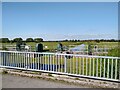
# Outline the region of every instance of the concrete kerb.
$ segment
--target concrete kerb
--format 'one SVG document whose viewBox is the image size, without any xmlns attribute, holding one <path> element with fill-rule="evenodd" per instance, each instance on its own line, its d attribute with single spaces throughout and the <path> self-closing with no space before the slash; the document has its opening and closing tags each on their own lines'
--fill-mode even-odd
<svg viewBox="0 0 120 90">
<path fill-rule="evenodd" d="M 64 75 L 59 75 L 46 73 L 38 72 L 25 71 L 17 70 L 10 69 L 0 68 L 0 72 L 2 73 L 3 71 L 7 71 L 8 74 L 17 75 L 29 77 L 34 78 L 44 79 L 49 80 L 60 81 L 65 82 L 71 84 L 79 85 L 83 85 L 87 87 L 94 88 L 118 88 L 118 83 L 105 81 L 98 80 L 94 80 L 90 79 L 80 78 L 72 77 Z"/>
</svg>

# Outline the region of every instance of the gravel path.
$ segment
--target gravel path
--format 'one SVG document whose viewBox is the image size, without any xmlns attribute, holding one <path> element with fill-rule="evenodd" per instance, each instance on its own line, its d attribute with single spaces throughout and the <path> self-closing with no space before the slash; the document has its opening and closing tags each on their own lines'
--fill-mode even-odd
<svg viewBox="0 0 120 90">
<path fill-rule="evenodd" d="M 3 74 L 5 75 L 2 75 L 2 88 L 88 88 L 84 86 L 73 85 L 66 83 L 54 81 L 50 81 L 36 78 L 24 77 L 12 75 L 7 74 Z"/>
</svg>

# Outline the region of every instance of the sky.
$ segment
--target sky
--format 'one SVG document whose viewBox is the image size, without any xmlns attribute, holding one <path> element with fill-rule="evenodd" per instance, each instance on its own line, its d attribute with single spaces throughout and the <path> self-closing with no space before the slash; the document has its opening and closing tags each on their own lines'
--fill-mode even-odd
<svg viewBox="0 0 120 90">
<path fill-rule="evenodd" d="M 57 40 L 74 39 L 78 39 L 82 40 L 89 39 L 117 39 L 118 37 L 118 3 L 116 2 L 3 2 L 2 5 L 2 37 L 7 37 L 11 39 L 18 37 L 23 37 L 21 38 L 25 39 L 30 37 L 35 38 L 39 37 L 44 39 L 45 40 Z"/>
</svg>

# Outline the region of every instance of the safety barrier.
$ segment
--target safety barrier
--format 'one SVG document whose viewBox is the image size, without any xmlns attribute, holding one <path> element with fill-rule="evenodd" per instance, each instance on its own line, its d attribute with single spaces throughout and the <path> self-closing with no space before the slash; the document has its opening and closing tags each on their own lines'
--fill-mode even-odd
<svg viewBox="0 0 120 90">
<path fill-rule="evenodd" d="M 120 58 L 118 57 L 100 56 L 85 55 L 71 54 L 52 53 L 44 53 L 32 52 L 28 52 L 10 51 L 0 51 L 0 67 L 18 69 L 29 70 L 36 71 L 47 72 L 51 73 L 62 74 L 74 76 L 90 78 L 99 79 L 104 80 L 115 81 L 119 82 L 119 74 Z"/>
</svg>

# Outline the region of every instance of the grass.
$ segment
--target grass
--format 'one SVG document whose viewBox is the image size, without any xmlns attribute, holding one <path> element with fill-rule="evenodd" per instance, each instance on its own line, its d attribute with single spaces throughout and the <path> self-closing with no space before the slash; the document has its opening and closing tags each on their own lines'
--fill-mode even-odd
<svg viewBox="0 0 120 90">
<path fill-rule="evenodd" d="M 118 46 L 118 42 L 98 42 L 100 43 L 92 42 L 60 42 L 64 45 L 62 46 L 68 46 L 66 47 L 70 48 L 77 45 L 84 44 L 88 45 L 89 44 L 93 45 L 92 46 L 93 49 L 94 47 L 94 45 L 98 45 L 99 48 L 104 48 L 105 47 L 109 48 L 113 48 L 117 46 Z M 44 41 L 46 42 L 40 42 L 44 45 L 42 46 L 48 46 L 47 50 L 52 51 L 56 49 L 57 49 L 58 42 L 50 42 Z M 34 50 L 35 52 L 35 47 L 37 43 L 33 42 L 29 42 L 25 44 L 32 46 L 31 47 L 33 52 Z M 6 47 L 7 46 L 13 46 L 17 44 L 15 43 L 2 43 L 2 45 Z M 45 48 L 44 47 L 44 49 L 45 49 Z M 72 46 L 72 45 L 73 45 L 73 46 Z"/>
</svg>

